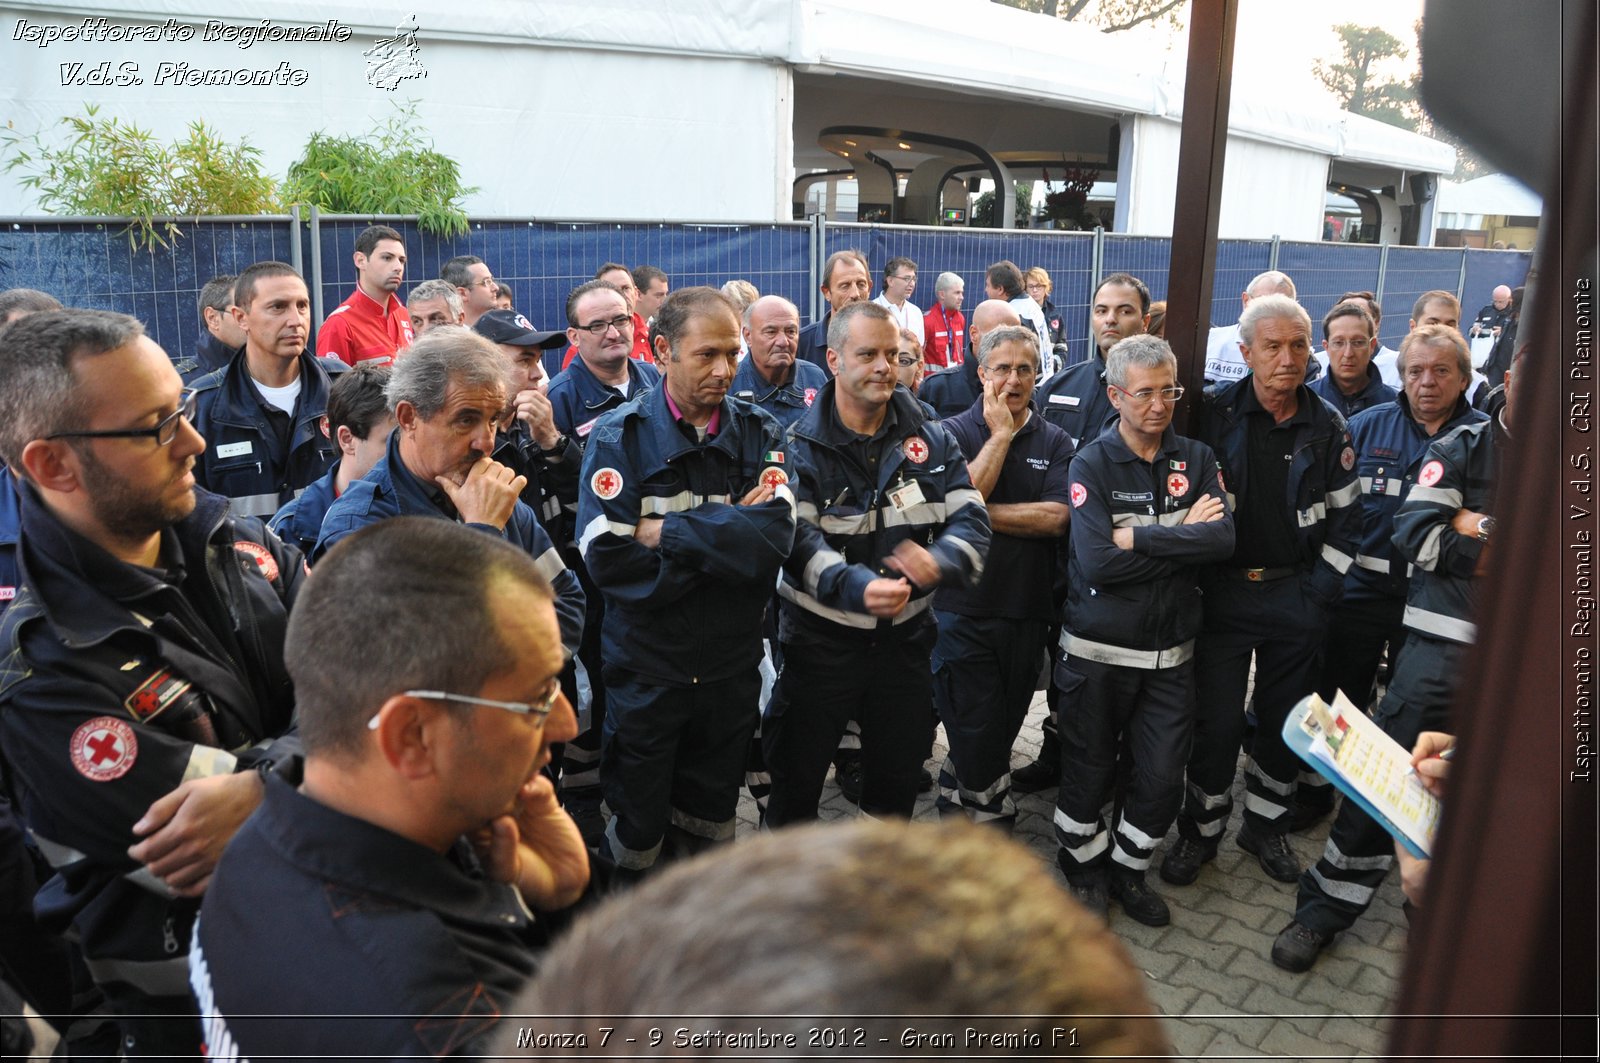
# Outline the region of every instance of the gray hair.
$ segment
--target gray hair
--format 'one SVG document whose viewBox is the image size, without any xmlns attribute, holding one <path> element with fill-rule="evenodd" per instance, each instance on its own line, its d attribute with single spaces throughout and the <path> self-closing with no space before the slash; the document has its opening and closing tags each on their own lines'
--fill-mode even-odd
<svg viewBox="0 0 1600 1063">
<path fill-rule="evenodd" d="M 21 453 L 30 442 L 57 432 L 79 430 L 90 414 L 79 387 L 76 364 L 80 358 L 92 358 L 127 346 L 145 334 L 140 320 L 124 314 L 97 310 L 67 309 L 32 313 L 0 328 L 0 455 L 13 470 L 20 471 Z"/>
<path fill-rule="evenodd" d="M 1270 294 L 1281 294 L 1293 299 L 1297 298 L 1297 289 L 1291 278 L 1286 274 L 1276 270 L 1269 270 L 1255 276 L 1246 287 L 1245 293 L 1253 299 Z"/>
<path fill-rule="evenodd" d="M 998 346 L 1005 343 L 1020 343 L 1028 349 L 1031 360 L 1037 365 L 1039 353 L 1039 335 L 1031 326 L 1005 325 L 991 330 L 983 335 L 976 355 L 979 366 L 986 366 L 991 352 Z"/>
<path fill-rule="evenodd" d="M 965 284 L 959 274 L 947 271 L 939 274 L 935 281 L 934 288 L 935 293 L 947 291 L 958 284 Z"/>
<path fill-rule="evenodd" d="M 1253 343 L 1257 324 L 1263 320 L 1272 319 L 1291 319 L 1303 326 L 1309 343 L 1313 334 L 1310 318 L 1306 310 L 1288 295 L 1271 294 L 1252 298 L 1239 318 L 1238 327 L 1241 338 L 1247 347 Z"/>
<path fill-rule="evenodd" d="M 889 311 L 881 305 L 874 302 L 851 303 L 831 315 L 827 332 L 827 347 L 842 353 L 851 323 L 858 317 L 863 316 L 895 325 L 896 335 L 898 341 L 898 326 Z"/>
<path fill-rule="evenodd" d="M 415 341 L 395 364 L 384 393 L 389 410 L 393 414 L 401 401 L 410 403 L 424 421 L 432 418 L 443 408 L 447 391 L 452 383 L 468 388 L 487 387 L 506 388 L 506 362 L 496 346 L 480 335 L 464 327 L 451 325 L 433 329 Z"/>
<path fill-rule="evenodd" d="M 1448 326 L 1435 324 L 1420 327 L 1408 334 L 1401 342 L 1396 361 L 1397 372 L 1404 377 L 1410 353 L 1415 347 L 1448 347 L 1455 355 L 1463 379 L 1471 381 L 1472 369 L 1470 349 L 1459 331 Z"/>
<path fill-rule="evenodd" d="M 464 314 L 464 308 L 457 287 L 447 281 L 440 279 L 429 279 L 416 286 L 407 297 L 406 304 L 408 309 L 420 302 L 442 299 L 446 302 L 451 314 L 458 319 Z"/>
<path fill-rule="evenodd" d="M 1113 345 L 1107 353 L 1104 375 L 1107 382 L 1120 388 L 1126 388 L 1128 371 L 1135 367 L 1155 370 L 1165 368 L 1171 371 L 1176 381 L 1177 365 L 1176 358 L 1170 346 L 1164 339 L 1148 334 L 1138 334 L 1124 338 Z"/>
</svg>

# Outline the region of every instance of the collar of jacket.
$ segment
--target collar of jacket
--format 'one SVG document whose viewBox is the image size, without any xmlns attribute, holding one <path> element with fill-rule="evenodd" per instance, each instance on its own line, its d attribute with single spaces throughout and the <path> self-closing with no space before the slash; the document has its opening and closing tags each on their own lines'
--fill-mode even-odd
<svg viewBox="0 0 1600 1063">
<path fill-rule="evenodd" d="M 793 430 L 797 436 L 834 448 L 848 444 L 854 440 L 855 435 L 842 427 L 835 428 L 833 414 L 837 378 L 828 381 L 812 406 L 800 420 L 795 423 Z M 928 419 L 919 400 L 903 387 L 896 387 L 889 402 L 899 424 L 895 435 L 900 438 L 916 433 Z"/>
<path fill-rule="evenodd" d="M 378 484 L 380 488 L 387 487 L 394 497 L 401 515 L 439 516 L 447 515 L 437 502 L 432 492 L 438 490 L 436 485 L 425 484 L 407 468 L 400 454 L 401 429 L 397 427 L 391 433 L 387 441 L 385 455 L 365 478 Z"/>
<path fill-rule="evenodd" d="M 738 433 L 734 426 L 734 419 L 737 415 L 727 397 L 723 399 L 720 406 L 719 431 L 700 445 L 687 438 L 666 403 L 666 385 L 663 383 L 637 399 L 637 416 L 652 440 L 652 452 L 660 456 L 663 462 L 670 461 L 692 450 L 714 447 L 736 457 Z"/>
<path fill-rule="evenodd" d="M 24 580 L 65 645 L 75 648 L 97 644 L 121 629 L 145 630 L 131 615 L 130 604 L 166 590 L 169 585 L 137 567 L 123 562 L 68 527 L 47 507 L 30 483 L 21 487 L 21 541 L 19 545 L 19 563 Z M 164 549 L 175 544 L 180 566 L 187 570 L 204 564 L 207 546 L 227 515 L 228 499 L 195 488 L 196 507 L 187 517 L 162 531 Z"/>
<path fill-rule="evenodd" d="M 214 420 L 255 426 L 264 400 L 256 389 L 249 374 L 246 349 L 240 348 L 220 380 L 223 389 L 220 403 L 213 407 L 211 416 Z M 310 412 L 326 410 L 330 379 L 326 370 L 310 352 L 304 350 L 298 357 L 302 387 L 296 402 L 295 425 L 289 448 L 295 449 L 314 433 L 320 435 L 323 412 Z"/>
<path fill-rule="evenodd" d="M 571 375 L 579 397 L 586 410 L 593 410 L 606 404 L 618 396 L 615 388 L 600 381 L 593 373 L 580 355 L 575 357 L 564 372 Z M 640 368 L 642 363 L 630 356 L 625 363 L 630 383 L 628 399 L 636 398 L 640 391 L 655 388 L 657 380 L 646 380 Z"/>
</svg>

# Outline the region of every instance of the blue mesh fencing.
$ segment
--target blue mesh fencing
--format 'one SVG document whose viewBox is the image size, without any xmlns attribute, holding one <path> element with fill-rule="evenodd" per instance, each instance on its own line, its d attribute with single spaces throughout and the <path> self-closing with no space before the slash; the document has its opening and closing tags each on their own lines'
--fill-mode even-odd
<svg viewBox="0 0 1600 1063">
<path fill-rule="evenodd" d="M 667 272 L 674 288 L 744 278 L 761 290 L 791 298 L 806 314 L 820 279 L 812 276 L 809 226 L 804 223 L 722 224 L 486 220 L 474 222 L 468 235 L 446 240 L 420 231 L 412 221 L 384 219 L 406 237 L 408 286 L 437 275 L 443 261 L 458 254 L 478 254 L 513 290 L 517 306 L 542 328 L 563 327 L 565 295 L 605 261 L 655 265 Z M 200 328 L 195 298 L 206 280 L 264 259 L 292 261 L 296 227 L 287 219 L 181 222 L 184 235 L 167 250 L 131 251 L 121 222 L 41 219 L 0 223 L 0 288 L 33 287 L 55 294 L 70 305 L 120 310 L 141 318 L 156 341 L 174 355 L 190 351 Z M 1000 259 L 1043 268 L 1053 277 L 1052 299 L 1066 314 L 1072 361 L 1088 351 L 1088 305 L 1096 278 L 1093 233 L 983 230 L 833 223 L 824 230 L 825 253 L 853 246 L 867 253 L 878 288 L 884 261 L 901 254 L 919 263 L 918 306 L 931 305 L 934 278 L 945 269 L 960 274 L 966 283 L 968 309 L 982 299 L 985 268 Z M 1529 252 L 1282 242 L 1276 265 L 1295 279 L 1306 309 L 1318 320 L 1343 290 L 1377 290 L 1381 263 L 1386 254 L 1383 337 L 1391 347 L 1403 335 L 1415 295 L 1435 287 L 1457 291 L 1465 254 L 1464 316 L 1488 302 L 1495 284 L 1520 285 L 1532 260 Z M 354 289 L 353 241 L 372 218 L 322 217 L 319 222 L 320 276 L 314 276 L 311 227 L 299 227 L 304 272 L 320 290 L 325 315 Z M 1272 265 L 1272 243 L 1265 240 L 1224 240 L 1219 243 L 1211 315 L 1218 325 L 1237 320 L 1238 294 L 1253 276 Z M 1104 233 L 1099 275 L 1121 270 L 1141 277 L 1157 299 L 1167 297 L 1170 239 Z"/>
<path fill-rule="evenodd" d="M 256 261 L 291 258 L 292 227 L 290 221 L 180 222 L 183 235 L 164 249 L 132 251 L 122 223 L 114 222 L 12 222 L 0 227 L 0 289 L 27 287 L 49 292 L 71 306 L 119 311 L 140 318 L 152 338 L 173 356 L 192 349 L 200 332 L 196 301 L 201 287 L 214 276 L 233 274 Z"/>
</svg>

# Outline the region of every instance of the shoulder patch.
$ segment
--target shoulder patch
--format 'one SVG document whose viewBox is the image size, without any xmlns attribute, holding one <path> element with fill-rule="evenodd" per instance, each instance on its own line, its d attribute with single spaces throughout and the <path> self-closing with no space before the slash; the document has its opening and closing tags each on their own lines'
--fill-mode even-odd
<svg viewBox="0 0 1600 1063">
<path fill-rule="evenodd" d="M 774 466 L 766 468 L 760 475 L 759 484 L 775 489 L 788 483 L 788 474 L 782 469 Z"/>
<path fill-rule="evenodd" d="M 263 545 L 249 540 L 238 540 L 233 545 L 235 551 L 253 562 L 264 578 L 271 582 L 276 581 L 279 575 L 279 569 L 276 560 L 269 549 Z"/>
<path fill-rule="evenodd" d="M 624 485 L 624 480 L 620 472 L 614 468 L 606 467 L 598 470 L 591 476 L 590 487 L 594 494 L 601 499 L 608 500 L 616 498 L 620 493 Z"/>
<path fill-rule="evenodd" d="M 1348 471 L 1354 468 L 1355 462 L 1355 454 L 1352 446 L 1345 446 L 1342 451 L 1340 457 L 1340 463 L 1343 469 Z"/>
<path fill-rule="evenodd" d="M 79 773 L 92 781 L 101 782 L 111 781 L 121 777 L 131 770 L 137 759 L 138 745 L 134 730 L 123 721 L 107 716 L 100 716 L 85 722 L 75 730 L 69 741 L 69 752 L 72 764 Z"/>
<path fill-rule="evenodd" d="M 1438 483 L 1442 478 L 1444 470 L 1442 462 L 1436 459 L 1425 464 L 1419 472 L 1416 483 L 1420 486 L 1430 487 Z"/>
<path fill-rule="evenodd" d="M 1188 490 L 1190 485 L 1188 477 L 1182 473 L 1173 472 L 1167 477 L 1166 484 L 1168 494 L 1174 498 L 1181 498 Z"/>
<path fill-rule="evenodd" d="M 1079 482 L 1072 482 L 1070 486 L 1070 499 L 1072 504 L 1075 508 L 1080 507 L 1087 501 L 1087 492 L 1085 487 Z"/>
<path fill-rule="evenodd" d="M 906 458 L 916 464 L 921 464 L 926 461 L 930 453 L 927 443 L 919 436 L 913 435 L 905 439 L 902 445 L 902 449 Z"/>
</svg>

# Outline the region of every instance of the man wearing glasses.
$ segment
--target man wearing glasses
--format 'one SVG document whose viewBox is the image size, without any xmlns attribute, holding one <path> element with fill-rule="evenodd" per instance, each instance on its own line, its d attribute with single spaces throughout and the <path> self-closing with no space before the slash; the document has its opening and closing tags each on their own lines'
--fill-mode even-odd
<svg viewBox="0 0 1600 1063">
<path fill-rule="evenodd" d="M 1330 610 L 1338 601 L 1361 536 L 1360 486 L 1350 434 L 1343 418 L 1303 384 L 1311 346 L 1311 323 L 1306 311 L 1286 294 L 1252 297 L 1239 320 L 1246 376 L 1206 394 L 1195 435 L 1215 450 L 1235 513 L 1236 539 L 1233 555 L 1203 574 L 1205 626 L 1196 650 L 1197 717 L 1178 840 L 1164 858 L 1160 876 L 1176 886 L 1195 882 L 1203 863 L 1214 858 L 1232 809 L 1232 793 L 1245 726 L 1246 693 L 1253 655 L 1255 732 L 1246 745 L 1244 817 L 1237 841 L 1275 881 L 1296 882 L 1301 866 L 1287 839 L 1301 765 L 1280 734 L 1289 710 L 1315 687 Z"/>
<path fill-rule="evenodd" d="M 1194 714 L 1194 660 L 1201 619 L 1198 577 L 1202 566 L 1226 558 L 1234 546 L 1234 528 L 1213 452 L 1206 444 L 1174 434 L 1170 423 L 1184 389 L 1176 384 L 1176 360 L 1165 340 L 1140 334 L 1115 343 L 1105 362 L 1109 399 L 1118 416 L 1115 427 L 1084 446 L 1072 463 L 1070 497 L 1073 510 L 1067 599 L 1054 681 L 1059 693 L 1062 758 L 1055 822 L 1059 864 L 1074 895 L 1104 919 L 1110 897 L 1135 921 L 1158 927 L 1171 921 L 1168 906 L 1145 882 L 1154 847 L 1178 816 Z M 1109 830 L 1101 808 L 1117 781 L 1116 822 Z M 1124 747 L 1131 763 L 1118 765 Z"/>
<path fill-rule="evenodd" d="M 226 500 L 196 488 L 192 467 L 206 444 L 193 426 L 194 403 L 168 357 L 130 316 L 75 310 L 29 316 L 0 332 L 0 453 L 21 482 L 23 587 L 0 625 L 7 666 L 0 674 L 0 747 L 24 817 L 57 873 L 35 900 L 45 925 L 75 934 L 88 967 L 117 1016 L 126 1056 L 189 1056 L 199 1052 L 200 1030 L 185 982 L 190 925 L 223 847 L 262 798 L 262 773 L 291 754 L 295 743 L 277 740 L 291 724 L 295 696 L 282 657 L 287 616 L 305 576 L 301 557 L 254 520 L 232 517 Z"/>
<path fill-rule="evenodd" d="M 460 297 L 464 316 L 462 322 L 467 327 L 472 327 L 483 314 L 496 308 L 498 285 L 489 267 L 481 258 L 471 255 L 462 255 L 447 260 L 441 268 L 440 278 L 455 287 Z"/>
<path fill-rule="evenodd" d="M 1032 330 L 1017 324 L 987 332 L 976 354 L 984 392 L 971 408 L 942 423 L 963 452 L 974 487 L 985 500 L 993 533 L 988 562 L 976 587 L 949 586 L 939 590 L 934 603 L 939 633 L 932 660 L 934 701 L 948 738 L 949 754 L 940 772 L 938 806 L 944 815 L 962 811 L 976 822 L 992 822 L 1008 830 L 1017 815 L 1010 788 L 1010 753 L 1031 702 L 1044 657 L 1046 633 L 1052 618 L 1051 588 L 1058 540 L 1066 533 L 1070 513 L 1067 476 L 1074 449 L 1065 432 L 1043 420 L 1031 404 L 1038 363 L 1038 337 Z"/>
<path fill-rule="evenodd" d="M 246 268 L 237 278 L 231 314 L 246 336 L 245 346 L 224 369 L 195 381 L 198 398 L 195 427 L 209 445 L 197 459 L 194 474 L 200 487 L 228 497 L 234 513 L 267 519 L 329 470 L 339 457 L 325 420 L 332 373 L 343 373 L 349 368 L 337 358 L 314 358 L 305 348 L 309 336 L 310 298 L 304 281 L 291 265 L 264 261 Z"/>
<path fill-rule="evenodd" d="M 289 626 L 286 645 L 305 750 L 303 776 L 268 780 L 261 811 L 242 829 L 218 868 L 197 922 L 189 978 L 205 1017 L 206 1044 L 213 1058 L 332 1058 L 361 1055 L 395 1059 L 467 1054 L 496 1023 L 534 967 L 535 950 L 549 939 L 548 913 L 571 907 L 588 888 L 591 867 L 579 833 L 542 772 L 552 747 L 577 733 L 573 712 L 558 683 L 564 657 L 551 589 L 525 551 L 444 521 L 405 517 L 372 526 L 341 544 L 323 560 Z M 369 624 L 382 616 L 385 635 L 349 653 L 349 633 Z M 398 579 L 396 573 L 428 573 L 425 581 Z"/>
</svg>

